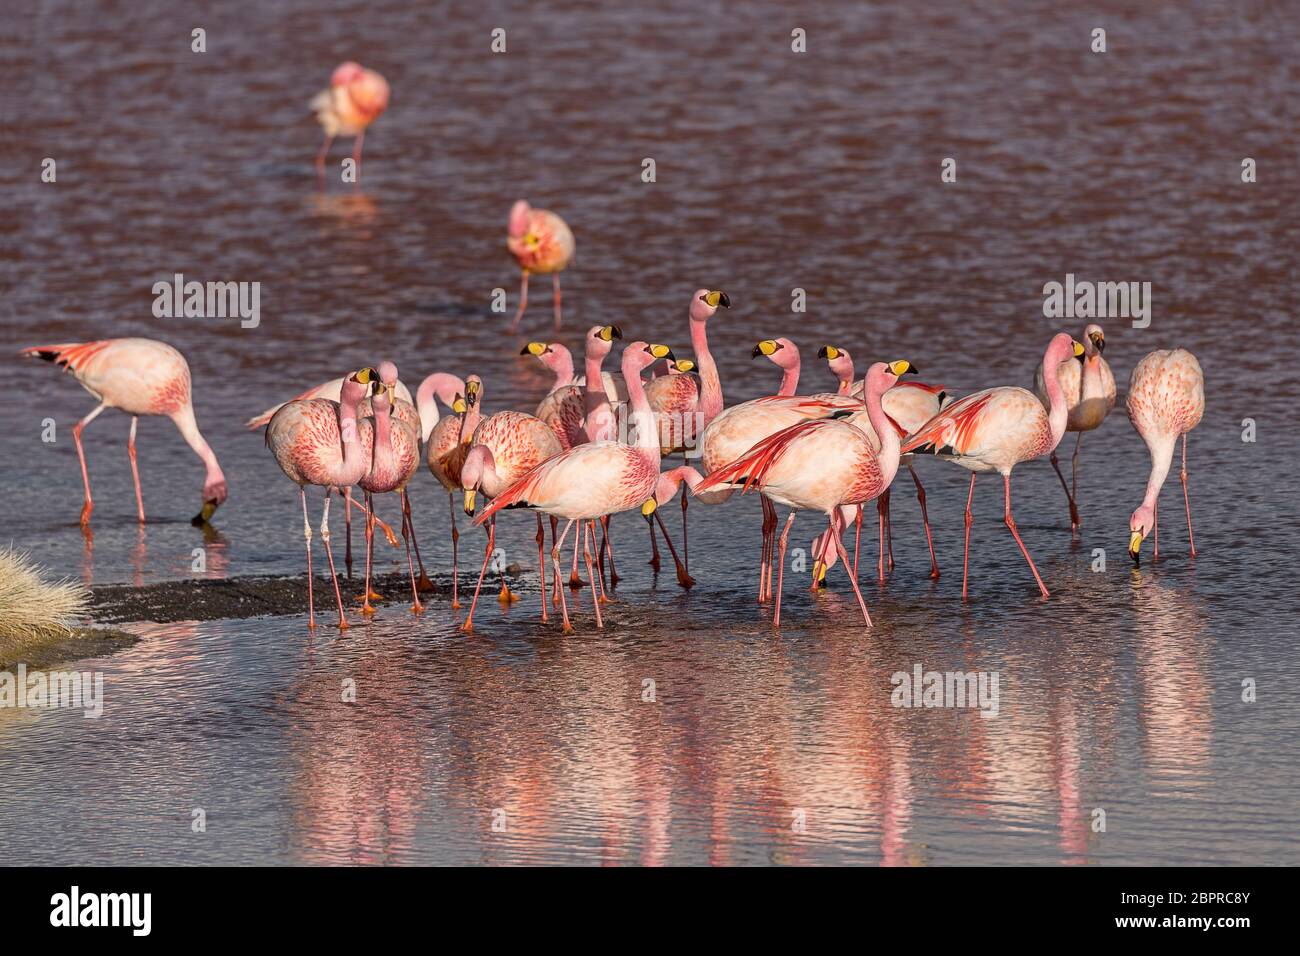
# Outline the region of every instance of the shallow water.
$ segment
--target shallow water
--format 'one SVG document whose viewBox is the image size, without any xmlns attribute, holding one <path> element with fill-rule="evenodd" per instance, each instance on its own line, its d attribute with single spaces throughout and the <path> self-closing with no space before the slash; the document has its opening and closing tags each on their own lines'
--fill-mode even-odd
<svg viewBox="0 0 1300 956">
<path fill-rule="evenodd" d="M 1152 282 L 1151 327 L 1107 321 L 1107 354 L 1121 383 L 1145 351 L 1181 345 L 1200 356 L 1208 405 L 1188 458 L 1198 557 L 1189 561 L 1176 472 L 1163 497 L 1162 560 L 1134 575 L 1125 556 L 1127 517 L 1143 495 L 1147 453 L 1121 410 L 1082 444 L 1082 536 L 1072 545 L 1062 491 L 1046 461 L 1020 466 L 1013 481 L 1017 522 L 1053 596 L 1042 602 L 1005 527 L 997 478 L 977 482 L 970 602 L 959 600 L 964 473 L 942 462 L 920 462 L 943 578 L 932 583 L 910 478 L 894 487 L 895 572 L 883 587 L 874 579 L 874 537 L 865 535 L 864 593 L 877 627 L 865 630 L 841 570 L 819 596 L 789 567 L 780 635 L 753 601 L 758 503 L 690 508 L 692 592 L 649 574 L 640 519 L 614 519 L 621 582 L 601 633 L 581 592 L 576 637 L 537 623 L 532 518 L 506 514 L 498 542 L 525 570 L 522 601 L 505 612 L 489 599 L 466 638 L 442 594 L 416 622 L 395 595 L 370 625 L 308 633 L 305 616 L 141 626 L 141 644 L 87 667 L 105 672 L 106 715 L 25 711 L 0 722 L 0 851 L 8 862 L 1297 863 L 1297 676 L 1290 463 L 1300 451 L 1289 408 L 1300 397 L 1291 324 L 1295 270 L 1296 24 L 1282 4 L 1061 13 L 1052 5 L 883 9 L 670 3 L 656 12 L 601 6 L 439 13 L 349 2 L 190 13 L 173 4 L 42 5 L 0 41 L 20 85 L 2 108 L 21 161 L 7 163 L 3 314 L 12 347 L 117 335 L 164 337 L 190 358 L 198 418 L 232 484 L 209 538 L 190 527 L 203 472 L 167 421 L 142 421 L 139 452 L 150 524 L 137 531 L 122 415 L 106 412 L 85 433 L 96 503 L 93 547 L 79 534 L 80 478 L 69 428 L 94 402 L 54 368 L 17 363 L 0 400 L 0 532 L 54 571 L 100 584 L 186 577 L 201 546 L 209 577 L 302 573 L 298 495 L 242 420 L 307 385 L 389 356 L 412 384 L 436 369 L 484 376 L 487 409 L 534 406 L 548 378 L 519 345 L 551 334 L 544 283 L 518 336 L 489 308 L 494 287 L 516 294 L 518 277 L 502 246 L 506 211 L 519 194 L 564 214 L 577 233 L 578 261 L 564 276 L 567 343 L 596 321 L 687 352 L 686 297 L 701 284 L 726 290 L 735 304 L 709 328 L 729 403 L 773 391 L 778 371 L 748 356 L 757 339 L 790 334 L 804 350 L 806 389 L 834 384 L 815 351 L 828 341 L 870 358 L 907 358 L 954 391 L 1028 382 L 1056 323 L 1042 317 L 1042 285 L 1055 279 Z M 349 54 L 387 74 L 395 100 L 366 140 L 362 189 L 316 189 L 310 162 L 319 143 L 305 102 Z M 262 282 L 262 321 L 153 318 L 151 284 L 179 272 L 192 279 Z M 892 673 L 923 669 L 999 672 L 1000 713 L 891 707 Z M 412 493 L 426 563 L 449 566 L 446 496 L 423 474 Z M 461 518 L 462 571 L 479 560 L 483 538 Z M 494 25 L 508 28 L 508 55 L 486 52 Z M 1109 53 L 1088 53 L 1089 31 L 1107 26 Z M 820 522 L 802 516 L 792 539 L 804 549 Z M 788 52 L 792 27 L 808 30 L 809 53 Z M 190 53 L 189 30 L 207 28 L 209 53 Z M 1259 183 L 1240 183 L 1241 157 L 1257 159 Z M 58 159 L 58 184 L 38 181 L 45 155 Z M 958 183 L 939 182 L 944 156 L 958 158 Z M 789 312 L 794 287 L 808 290 L 808 314 Z M 644 157 L 656 158 L 658 182 L 639 181 Z M 190 831 L 194 808 L 207 810 L 207 833 Z M 357 703 L 340 702 L 343 680 L 357 681 Z M 58 421 L 58 441 L 40 440 L 45 417 Z M 1241 702 L 1246 678 L 1258 682 L 1258 703 Z M 681 543 L 677 503 L 663 513 Z"/>
</svg>

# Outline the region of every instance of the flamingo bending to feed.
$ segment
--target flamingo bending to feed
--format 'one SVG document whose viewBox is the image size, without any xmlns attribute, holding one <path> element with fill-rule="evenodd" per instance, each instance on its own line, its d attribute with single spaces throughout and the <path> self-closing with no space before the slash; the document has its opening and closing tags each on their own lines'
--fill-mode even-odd
<svg viewBox="0 0 1300 956">
<path fill-rule="evenodd" d="M 476 495 L 481 491 L 485 497 L 491 499 L 503 492 L 540 463 L 564 451 L 553 431 L 537 417 L 519 411 L 501 411 L 483 420 L 474 431 L 461 471 L 465 513 L 472 517 L 475 511 Z M 494 516 L 488 524 L 488 537 L 484 560 L 464 630 L 472 631 L 472 620 L 488 563 L 494 550 L 496 520 Z M 547 622 L 547 592 L 544 547 L 545 537 L 540 512 L 536 515 L 541 597 L 542 622 Z M 498 599 L 503 605 L 518 600 L 509 588 L 503 575 Z"/>
<path fill-rule="evenodd" d="M 571 262 L 575 249 L 574 237 L 569 227 L 561 217 L 551 211 L 533 208 L 523 199 L 515 202 L 511 210 L 508 224 L 507 247 L 521 268 L 521 289 L 518 309 L 510 328 L 511 332 L 515 329 L 526 309 L 530 273 L 552 274 L 554 306 L 554 323 L 557 330 L 561 327 L 561 303 L 560 274 Z"/>
<path fill-rule="evenodd" d="M 882 406 L 893 427 L 904 437 L 919 428 L 952 401 L 944 387 L 920 382 L 901 381 L 882 398 Z M 838 394 L 862 397 L 862 386 L 853 382 L 854 364 L 848 349 L 827 345 L 819 349 L 818 356 L 826 359 L 831 370 L 839 380 Z M 892 554 L 892 533 L 889 514 L 890 488 L 877 501 L 881 540 L 880 555 L 878 559 L 878 579 L 885 577 L 886 555 L 890 571 L 894 565 Z M 904 454 L 900 460 L 908 469 L 915 484 L 931 561 L 930 579 L 939 579 L 940 573 L 934 550 L 924 488 L 913 466 L 914 454 Z M 878 448 L 879 440 L 865 410 L 854 414 L 849 420 L 867 433 Z M 854 560 L 856 568 L 862 516 L 860 508 L 856 515 Z M 823 566 L 813 574 L 813 586 L 819 586 L 829 567 Z M 820 543 L 814 539 L 813 546 L 814 553 L 821 553 Z M 837 555 L 830 553 L 829 566 L 834 564 Z"/>
<path fill-rule="evenodd" d="M 1054 449 L 1051 454 L 1050 460 L 1067 495 L 1070 512 L 1072 535 L 1081 525 L 1077 507 L 1077 471 L 1080 445 L 1083 433 L 1098 428 L 1116 403 L 1116 386 L 1112 371 L 1102 355 L 1105 345 L 1103 328 L 1096 323 L 1085 326 L 1082 343 L 1086 352 L 1081 364 L 1066 362 L 1059 367 L 1058 376 L 1067 401 L 1067 419 L 1066 430 L 1077 434 L 1072 460 L 1071 483 L 1067 486 Z M 1044 382 L 1043 367 L 1039 364 L 1035 378 L 1035 390 L 1044 405 L 1048 400 Z"/>
<path fill-rule="evenodd" d="M 456 522 L 454 495 L 461 490 L 461 472 L 473 433 L 481 418 L 481 409 L 478 398 L 482 383 L 478 375 L 471 375 L 466 378 L 464 395 L 456 398 L 453 403 L 454 416 L 440 419 L 430 434 L 425 451 L 428 469 L 449 493 L 450 533 L 453 551 L 452 609 L 459 608 L 458 591 L 458 544 L 459 534 Z"/>
<path fill-rule="evenodd" d="M 1182 437 L 1182 463 L 1180 474 L 1188 525 L 1190 555 L 1196 557 L 1190 510 L 1187 473 L 1187 433 L 1200 422 L 1204 411 L 1204 380 L 1201 366 L 1193 354 L 1183 349 L 1153 351 L 1145 356 L 1132 371 L 1127 399 L 1127 409 L 1133 425 L 1148 447 L 1152 462 L 1151 471 L 1142 503 L 1130 518 L 1129 553 L 1136 567 L 1140 565 L 1140 545 L 1148 534 L 1155 534 L 1154 558 L 1159 558 L 1157 509 L 1159 493 L 1167 476 L 1178 439 Z"/>
<path fill-rule="evenodd" d="M 411 556 L 411 541 L 414 537 L 406 486 L 418 470 L 420 462 L 419 433 L 419 420 L 412 405 L 405 415 L 393 414 L 397 368 L 392 362 L 383 362 L 378 366 L 379 392 L 368 402 L 372 415 L 358 420 L 358 435 L 364 456 L 370 463 L 368 472 L 360 479 L 359 484 L 366 494 L 367 514 L 366 529 L 367 555 L 363 613 L 369 615 L 375 612 L 370 603 L 372 595 L 370 586 L 373 555 L 374 508 L 373 495 L 397 492 L 401 500 L 403 515 L 402 534 L 405 545 L 413 597 L 412 611 L 418 613 L 423 610 Z"/>
<path fill-rule="evenodd" d="M 227 483 L 216 456 L 200 432 L 193 412 L 190 369 L 182 353 L 166 343 L 146 338 L 122 338 L 31 347 L 19 353 L 59 364 L 101 403 L 75 425 L 72 431 L 83 477 L 85 500 L 80 518 L 81 527 L 87 528 L 94 507 L 81 435 L 85 427 L 107 408 L 119 408 L 132 416 L 127 447 L 136 495 L 138 520 L 145 521 L 135 442 L 139 416 L 166 416 L 172 420 L 187 443 L 203 462 L 206 470 L 201 509 L 191 522 L 196 526 L 204 526 L 227 497 Z"/>
<path fill-rule="evenodd" d="M 481 525 L 504 507 L 528 507 L 567 520 L 563 533 L 552 549 L 553 571 L 558 578 L 561 547 L 574 523 L 579 521 L 579 534 L 584 534 L 583 523 L 587 523 L 590 541 L 596 536 L 589 526 L 593 519 L 641 506 L 643 515 L 654 513 L 653 497 L 660 475 L 660 451 L 657 428 L 639 373 L 659 358 L 672 357 L 668 347 L 637 341 L 624 348 L 620 365 L 629 391 L 631 422 L 637 431 L 634 445 L 611 441 L 591 442 L 577 446 L 545 460 L 497 496 L 474 522 Z M 565 634 L 573 632 L 562 587 L 561 604 Z M 592 548 L 583 541 L 588 573 L 593 581 Z M 598 599 L 594 603 L 598 627 L 604 627 Z"/>
<path fill-rule="evenodd" d="M 312 533 L 307 511 L 305 487 L 311 485 L 325 487 L 321 534 L 327 555 L 338 608 L 340 630 L 348 627 L 331 552 L 328 519 L 331 492 L 356 485 L 367 473 L 371 463 L 364 453 L 358 435 L 357 412 L 360 401 L 378 380 L 378 373 L 373 368 L 364 368 L 347 377 L 342 387 L 340 403 L 320 398 L 290 401 L 274 414 L 266 429 L 265 440 L 282 470 L 300 489 L 307 554 L 309 597 L 309 627 L 315 627 L 311 546 Z M 347 498 L 348 492 L 344 489 L 339 493 Z"/>
<path fill-rule="evenodd" d="M 828 516 L 828 528 L 818 563 L 824 563 L 826 550 L 833 543 L 848 572 L 867 627 L 871 620 L 841 538 L 846 525 L 843 514 L 844 507 L 860 505 L 882 495 L 894 478 L 899 462 L 899 437 L 882 408 L 881 399 L 903 374 L 917 373 L 907 360 L 890 363 L 876 363 L 869 368 L 864 381 L 865 406 L 881 442 L 878 449 L 861 429 L 845 421 L 820 419 L 799 423 L 766 438 L 738 460 L 710 474 L 698 487 L 706 490 L 724 483 L 740 483 L 746 492 L 756 486 L 773 501 L 792 509 L 779 539 L 779 565 L 773 623 L 779 627 L 784 559 L 790 530 L 797 510 L 816 510 Z"/>
<path fill-rule="evenodd" d="M 699 289 L 692 296 L 688 312 L 690 336 L 698 372 L 652 378 L 644 390 L 656 419 L 662 456 L 681 450 L 685 458 L 686 452 L 698 450 L 698 441 L 708 424 L 723 411 L 724 401 L 716 365 L 709 350 L 706 326 L 719 307 L 731 309 L 731 298 L 722 291 Z M 687 495 L 682 495 L 683 564 L 689 571 L 689 553 L 687 523 Z"/>
<path fill-rule="evenodd" d="M 383 76 L 352 61 L 347 61 L 336 68 L 331 76 L 330 87 L 315 95 L 310 105 L 324 131 L 325 139 L 314 163 L 323 181 L 325 160 L 335 136 L 355 136 L 353 156 L 357 185 L 360 181 L 360 162 L 365 130 L 386 110 L 390 96 L 389 85 Z"/>
<path fill-rule="evenodd" d="M 963 600 L 967 598 L 970 530 L 974 518 L 970 509 L 976 474 L 995 470 L 1004 477 L 1004 521 L 1019 546 L 1044 597 L 1050 596 L 1017 530 L 1011 509 L 1010 475 L 1014 465 L 1051 452 L 1058 445 L 1065 431 L 1068 405 L 1057 374 L 1047 376 L 1046 388 L 1049 400 L 1047 408 L 1027 389 L 1012 386 L 996 387 L 976 392 L 952 403 L 910 435 L 902 445 L 903 452 L 922 451 L 945 457 L 972 472 L 965 514 L 965 545 L 963 567 Z M 1043 357 L 1043 368 L 1056 371 L 1060 364 L 1084 356 L 1083 346 L 1064 333 L 1057 333 L 1050 342 Z"/>
</svg>

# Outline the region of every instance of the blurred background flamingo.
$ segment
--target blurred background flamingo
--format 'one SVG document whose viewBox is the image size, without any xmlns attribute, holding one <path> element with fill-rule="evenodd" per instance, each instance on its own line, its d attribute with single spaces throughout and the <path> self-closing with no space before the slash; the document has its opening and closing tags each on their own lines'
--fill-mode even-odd
<svg viewBox="0 0 1300 956">
<path fill-rule="evenodd" d="M 529 277 L 531 273 L 551 274 L 553 287 L 554 325 L 557 331 L 561 326 L 561 297 L 560 274 L 571 262 L 575 249 L 574 237 L 569 227 L 561 217 L 548 210 L 533 208 L 523 199 L 515 202 L 511 210 L 508 223 L 507 247 L 521 268 L 520 302 L 509 330 L 515 330 L 527 307 Z"/>
<path fill-rule="evenodd" d="M 390 95 L 389 85 L 383 76 L 352 61 L 347 61 L 336 68 L 331 77 L 330 86 L 316 95 L 309 104 L 324 132 L 325 139 L 315 161 L 319 179 L 324 182 L 324 166 L 332 141 L 338 136 L 356 137 L 352 157 L 355 169 L 355 184 L 359 186 L 361 153 L 366 129 L 386 110 Z"/>
</svg>

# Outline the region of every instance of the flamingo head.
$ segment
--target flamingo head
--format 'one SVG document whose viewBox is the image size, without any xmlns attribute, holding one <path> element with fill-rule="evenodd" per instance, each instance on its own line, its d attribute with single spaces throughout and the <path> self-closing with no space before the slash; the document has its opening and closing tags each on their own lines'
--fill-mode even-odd
<svg viewBox="0 0 1300 956">
<path fill-rule="evenodd" d="M 818 352 L 818 357 L 826 359 L 830 370 L 842 381 L 851 381 L 853 377 L 853 360 L 848 350 L 830 345 L 824 345 Z"/>
<path fill-rule="evenodd" d="M 621 329 L 615 325 L 607 325 L 605 326 L 593 326 L 589 331 L 587 336 L 586 351 L 588 358 L 595 358 L 603 360 L 612 350 L 613 339 L 622 339 Z"/>
<path fill-rule="evenodd" d="M 508 234 L 511 238 L 522 239 L 529 233 L 533 211 L 527 201 L 520 199 L 513 204 L 509 215 Z"/>
<path fill-rule="evenodd" d="M 520 355 L 531 355 L 537 358 L 549 369 L 557 375 L 572 371 L 572 356 L 567 347 L 560 343 L 530 342 L 520 350 Z"/>
<path fill-rule="evenodd" d="M 765 356 L 783 370 L 794 368 L 799 365 L 800 359 L 798 348 L 789 338 L 779 338 L 772 340 L 764 340 L 758 343 L 752 351 L 751 358 Z"/>
<path fill-rule="evenodd" d="M 465 402 L 467 408 L 474 408 L 481 400 L 483 388 L 481 377 L 472 374 L 466 377 Z"/>
<path fill-rule="evenodd" d="M 1104 350 L 1105 345 L 1104 332 L 1101 326 L 1094 323 L 1087 326 L 1084 331 L 1084 340 L 1083 344 L 1089 357 L 1095 355 L 1100 356 Z"/>
<path fill-rule="evenodd" d="M 461 470 L 461 485 L 464 491 L 463 502 L 463 507 L 465 514 L 472 517 L 475 513 L 476 499 L 476 493 L 481 487 L 485 463 L 490 454 L 488 448 L 483 445 L 474 445 L 470 450 L 465 459 Z"/>
<path fill-rule="evenodd" d="M 726 293 L 719 291 L 711 291 L 707 289 L 697 289 L 692 299 L 689 314 L 691 322 L 705 322 L 714 315 L 718 307 L 731 308 L 731 300 Z"/>
<path fill-rule="evenodd" d="M 333 72 L 331 79 L 331 86 L 346 86 L 361 78 L 366 71 L 362 66 L 354 61 L 346 61 L 337 67 Z"/>
<path fill-rule="evenodd" d="M 1065 333 L 1058 333 L 1052 339 L 1044 355 L 1044 368 L 1055 368 L 1072 358 L 1082 361 L 1085 354 L 1084 346 Z"/>
<path fill-rule="evenodd" d="M 625 379 L 639 377 L 640 372 L 661 359 L 666 359 L 671 363 L 676 361 L 671 349 L 664 345 L 647 343 L 643 341 L 637 341 L 625 346 L 622 357 L 622 366 Z"/>
<path fill-rule="evenodd" d="M 893 387 L 901 376 L 905 374 L 918 374 L 917 368 L 910 362 L 906 360 L 901 360 L 890 363 L 877 362 L 868 368 L 864 381 L 864 395 L 874 394 L 880 396 Z"/>
<path fill-rule="evenodd" d="M 1155 516 L 1154 509 L 1144 503 L 1134 511 L 1130 518 L 1130 539 L 1128 552 L 1134 563 L 1134 567 L 1140 567 L 1140 547 L 1146 536 L 1150 534 L 1155 524 Z"/>
<path fill-rule="evenodd" d="M 341 404 L 355 406 L 371 393 L 379 390 L 382 384 L 377 370 L 372 367 L 366 367 L 355 372 L 344 380 L 340 394 Z"/>
<path fill-rule="evenodd" d="M 349 98 L 358 109 L 372 120 L 376 118 L 386 110 L 390 97 L 390 88 L 385 78 L 380 74 L 351 62 L 338 67 L 332 79 L 332 85 L 345 87 Z"/>
</svg>

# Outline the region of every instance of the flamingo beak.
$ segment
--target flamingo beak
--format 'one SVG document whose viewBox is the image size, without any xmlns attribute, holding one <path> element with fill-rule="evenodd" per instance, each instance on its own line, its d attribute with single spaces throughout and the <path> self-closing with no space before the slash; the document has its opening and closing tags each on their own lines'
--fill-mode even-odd
<svg viewBox="0 0 1300 956">
<path fill-rule="evenodd" d="M 651 523 L 654 514 L 657 508 L 657 500 L 652 497 L 645 502 L 641 507 L 641 512 L 648 524 Z"/>
<path fill-rule="evenodd" d="M 1134 564 L 1134 568 L 1140 568 L 1140 547 L 1144 537 L 1140 531 L 1133 531 L 1131 534 L 1128 552 Z"/>
<path fill-rule="evenodd" d="M 1091 336 L 1093 344 L 1099 354 L 1104 352 L 1105 342 L 1103 333 L 1094 332 Z"/>
<path fill-rule="evenodd" d="M 470 381 L 466 387 L 466 402 L 469 407 L 473 407 L 477 403 L 479 388 L 478 383 Z"/>
<path fill-rule="evenodd" d="M 475 505 L 476 491 L 473 489 L 465 489 L 464 494 L 464 503 L 463 505 L 465 514 L 472 517 L 475 513 Z"/>
<path fill-rule="evenodd" d="M 839 354 L 839 350 L 832 346 L 824 346 L 819 349 L 817 356 L 830 361 L 836 359 Z"/>
<path fill-rule="evenodd" d="M 192 526 L 197 527 L 201 527 L 209 523 L 211 519 L 218 507 L 218 503 L 213 501 L 205 501 L 200 511 L 191 521 Z"/>
</svg>

